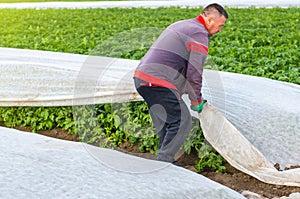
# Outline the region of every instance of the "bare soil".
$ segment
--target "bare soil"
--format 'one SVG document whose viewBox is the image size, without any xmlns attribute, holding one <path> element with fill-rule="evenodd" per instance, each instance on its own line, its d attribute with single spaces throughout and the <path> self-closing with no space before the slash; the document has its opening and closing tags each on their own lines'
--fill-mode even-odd
<svg viewBox="0 0 300 199">
<path fill-rule="evenodd" d="M 210 179 L 226 186 L 240 193 L 244 191 L 250 191 L 258 194 L 264 197 L 271 199 L 277 197 L 288 196 L 292 193 L 300 192 L 300 187 L 296 187 L 277 185 L 268 184 L 260 181 L 255 178 L 244 173 L 236 169 L 227 163 L 226 166 L 226 173 L 217 173 L 209 170 L 199 173 L 202 175 Z M 78 141 L 78 136 L 68 134 L 68 132 L 58 128 L 47 131 L 42 131 L 36 132 L 43 135 L 65 140 Z M 148 153 L 140 153 L 137 146 L 133 146 L 129 143 L 123 143 L 117 150 L 130 154 L 149 159 L 155 159 L 155 155 Z M 194 172 L 196 172 L 194 168 L 195 162 L 199 159 L 194 151 L 190 155 L 185 154 L 178 159 L 179 166 L 183 167 Z M 31 132 L 30 128 L 19 127 L 15 128 L 24 131 Z"/>
</svg>

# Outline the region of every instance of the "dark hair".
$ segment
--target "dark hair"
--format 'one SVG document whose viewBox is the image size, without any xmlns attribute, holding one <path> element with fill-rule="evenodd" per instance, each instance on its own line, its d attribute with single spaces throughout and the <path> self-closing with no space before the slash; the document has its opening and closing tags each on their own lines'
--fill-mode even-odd
<svg viewBox="0 0 300 199">
<path fill-rule="evenodd" d="M 202 12 L 204 14 L 208 14 L 212 12 L 213 11 L 218 11 L 219 14 L 224 16 L 227 20 L 228 18 L 228 14 L 224 8 L 220 5 L 216 3 L 212 3 L 214 4 L 208 4 L 210 5 L 206 6 Z"/>
</svg>

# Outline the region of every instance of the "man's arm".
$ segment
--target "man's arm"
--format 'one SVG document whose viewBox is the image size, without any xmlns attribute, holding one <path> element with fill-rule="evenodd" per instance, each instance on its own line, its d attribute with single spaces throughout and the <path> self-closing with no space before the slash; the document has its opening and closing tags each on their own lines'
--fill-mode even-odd
<svg viewBox="0 0 300 199">
<path fill-rule="evenodd" d="M 202 83 L 203 69 L 207 55 L 208 51 L 208 48 L 204 45 L 200 43 L 196 42 L 187 42 L 186 45 L 189 52 L 189 57 L 186 75 L 187 81 L 187 91 L 192 105 L 200 104 L 202 97 L 201 91 L 202 87 Z"/>
</svg>

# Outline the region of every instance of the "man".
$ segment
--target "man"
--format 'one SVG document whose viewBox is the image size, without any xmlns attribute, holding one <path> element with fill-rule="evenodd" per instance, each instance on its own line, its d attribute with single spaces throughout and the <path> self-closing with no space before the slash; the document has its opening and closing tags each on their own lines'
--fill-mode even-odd
<svg viewBox="0 0 300 199">
<path fill-rule="evenodd" d="M 159 142 L 159 148 L 158 155 L 156 159 L 160 161 L 174 162 L 174 156 L 186 139 L 191 129 L 191 115 L 188 108 L 182 99 L 182 95 L 187 93 L 191 102 L 191 109 L 195 111 L 201 112 L 206 101 L 202 97 L 201 91 L 203 68 L 208 52 L 209 41 L 210 37 L 221 31 L 228 17 L 228 15 L 224 8 L 218 4 L 210 4 L 204 8 L 201 14 L 196 18 L 176 22 L 165 29 L 153 45 L 142 59 L 135 71 L 134 78 L 135 85 L 138 92 L 144 99 L 148 106 L 154 126 L 158 132 Z"/>
</svg>

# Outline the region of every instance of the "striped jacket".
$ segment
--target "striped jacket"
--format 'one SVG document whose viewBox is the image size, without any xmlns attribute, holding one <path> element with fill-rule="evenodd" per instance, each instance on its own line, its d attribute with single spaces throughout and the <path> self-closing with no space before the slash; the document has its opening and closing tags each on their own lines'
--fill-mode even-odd
<svg viewBox="0 0 300 199">
<path fill-rule="evenodd" d="M 134 73 L 134 77 L 138 78 L 150 83 L 154 86 L 159 86 L 173 89 L 177 91 L 180 97 L 185 93 L 187 93 L 192 105 L 198 104 L 202 99 L 202 93 L 201 95 L 203 67 L 208 53 L 209 39 L 209 35 L 202 17 L 198 16 L 197 18 L 179 21 L 172 24 L 164 30 L 157 40 L 141 60 Z"/>
</svg>

